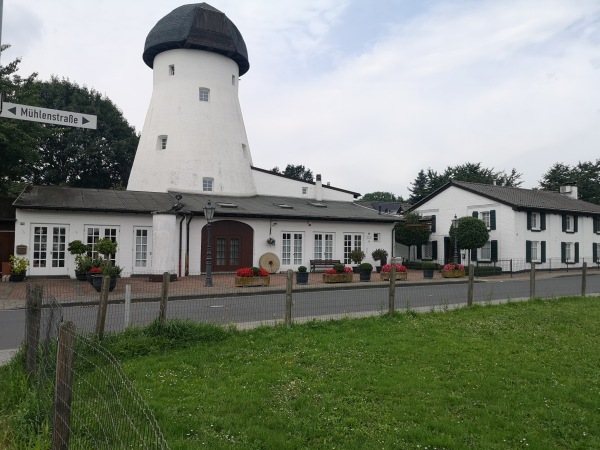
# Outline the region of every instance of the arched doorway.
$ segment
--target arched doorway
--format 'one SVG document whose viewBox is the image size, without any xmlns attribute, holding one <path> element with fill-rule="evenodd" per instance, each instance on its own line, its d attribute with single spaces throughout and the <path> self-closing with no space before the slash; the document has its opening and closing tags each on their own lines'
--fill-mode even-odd
<svg viewBox="0 0 600 450">
<path fill-rule="evenodd" d="M 229 220 L 214 221 L 211 225 L 211 238 L 212 268 L 212 272 L 230 272 L 242 267 L 251 267 L 253 262 L 253 238 L 254 230 L 248 225 L 241 222 Z M 206 271 L 207 225 L 202 228 L 202 237 L 201 244 L 202 248 L 201 261 L 201 267 L 202 273 Z"/>
</svg>

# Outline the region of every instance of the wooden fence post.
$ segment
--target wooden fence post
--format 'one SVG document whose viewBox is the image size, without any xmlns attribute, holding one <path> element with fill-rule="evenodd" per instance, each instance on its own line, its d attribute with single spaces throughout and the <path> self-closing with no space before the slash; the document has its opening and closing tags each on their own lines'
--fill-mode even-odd
<svg viewBox="0 0 600 450">
<path fill-rule="evenodd" d="M 170 272 L 164 272 L 163 275 L 162 288 L 160 304 L 159 317 L 159 322 L 162 324 L 166 324 L 167 306 L 169 294 Z"/>
<path fill-rule="evenodd" d="M 581 296 L 584 297 L 586 296 L 586 292 L 587 274 L 587 262 L 583 262 L 582 269 L 582 277 L 581 292 Z"/>
<path fill-rule="evenodd" d="M 26 322 L 25 326 L 26 348 L 26 373 L 30 378 L 35 374 L 40 332 L 41 313 L 43 294 L 43 287 L 39 285 L 32 285 L 27 283 L 26 306 Z"/>
<path fill-rule="evenodd" d="M 390 314 L 394 314 L 395 310 L 395 293 L 396 281 L 395 283 L 396 277 L 396 269 L 395 264 L 392 264 L 390 270 L 390 282 L 389 289 L 388 312 Z"/>
<path fill-rule="evenodd" d="M 469 264 L 469 269 L 468 290 L 467 305 L 468 307 L 472 307 L 473 303 L 474 285 L 474 266 L 473 264 Z"/>
<path fill-rule="evenodd" d="M 55 390 L 54 403 L 54 415 L 52 437 L 52 450 L 67 450 L 69 447 L 70 427 L 71 405 L 74 361 L 75 325 L 71 322 L 66 322 L 60 325 L 59 331 L 56 364 Z"/>
<path fill-rule="evenodd" d="M 535 270 L 535 262 L 531 262 L 530 279 L 530 300 L 534 300 L 535 298 L 535 291 L 536 289 L 535 284 L 536 278 L 535 280 L 536 275 Z"/>
<path fill-rule="evenodd" d="M 99 305 L 96 326 L 96 334 L 100 340 L 103 338 L 106 316 L 108 300 L 110 281 L 110 276 L 106 275 L 103 275 L 102 282 Z"/>
<path fill-rule="evenodd" d="M 284 323 L 286 327 L 290 327 L 292 323 L 292 311 L 293 299 L 292 295 L 293 281 L 293 271 L 289 268 L 286 273 L 287 276 L 286 281 L 286 295 L 285 300 L 286 298 L 285 308 Z"/>
</svg>

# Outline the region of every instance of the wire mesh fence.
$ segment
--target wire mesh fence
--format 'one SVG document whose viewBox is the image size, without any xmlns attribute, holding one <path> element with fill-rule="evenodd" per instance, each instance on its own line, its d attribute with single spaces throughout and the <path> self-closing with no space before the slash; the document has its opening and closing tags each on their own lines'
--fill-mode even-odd
<svg viewBox="0 0 600 450">
<path fill-rule="evenodd" d="M 77 328 L 73 322 L 65 321 L 65 313 L 69 308 L 63 308 L 52 295 L 43 295 L 41 285 L 29 285 L 26 321 L 26 352 L 27 371 L 38 400 L 40 420 L 51 424 L 51 448 L 96 449 L 132 448 L 163 449 L 169 448 L 152 412 L 141 395 L 136 390 L 114 357 L 103 348 L 101 342 L 94 336 Z"/>
</svg>

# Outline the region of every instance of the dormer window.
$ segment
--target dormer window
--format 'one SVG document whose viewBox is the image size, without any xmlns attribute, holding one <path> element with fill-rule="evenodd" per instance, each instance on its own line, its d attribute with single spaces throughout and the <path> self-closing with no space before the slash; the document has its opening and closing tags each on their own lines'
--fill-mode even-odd
<svg viewBox="0 0 600 450">
<path fill-rule="evenodd" d="M 157 146 L 157 150 L 166 150 L 167 148 L 167 135 L 160 135 L 159 137 L 158 135 Z"/>
<path fill-rule="evenodd" d="M 203 191 L 208 192 L 213 191 L 213 187 L 214 179 L 211 177 L 204 177 L 203 180 Z"/>
<path fill-rule="evenodd" d="M 209 100 L 209 96 L 210 90 L 206 88 L 200 88 L 199 91 L 199 100 L 202 102 L 208 102 Z"/>
</svg>

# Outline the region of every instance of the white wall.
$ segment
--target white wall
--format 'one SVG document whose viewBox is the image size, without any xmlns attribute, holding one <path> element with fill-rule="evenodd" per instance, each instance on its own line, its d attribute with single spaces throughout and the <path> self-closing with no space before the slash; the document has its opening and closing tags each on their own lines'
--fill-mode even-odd
<svg viewBox="0 0 600 450">
<path fill-rule="evenodd" d="M 255 170 L 253 170 L 254 181 L 259 195 L 274 195 L 290 197 L 305 198 L 313 200 L 316 199 L 316 188 L 315 184 L 296 180 L 293 180 Z M 341 201 L 354 201 L 354 196 L 350 193 L 343 192 L 329 188 L 324 184 L 322 187 L 322 200 Z M 307 194 L 302 193 L 302 188 L 306 188 Z"/>
</svg>

